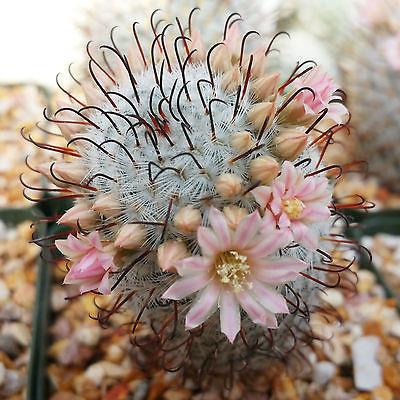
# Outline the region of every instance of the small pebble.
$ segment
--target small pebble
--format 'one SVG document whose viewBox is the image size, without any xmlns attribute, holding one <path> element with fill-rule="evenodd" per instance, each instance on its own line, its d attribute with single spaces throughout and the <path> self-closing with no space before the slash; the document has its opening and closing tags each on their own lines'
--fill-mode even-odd
<svg viewBox="0 0 400 400">
<path fill-rule="evenodd" d="M 134 392 L 132 396 L 132 400 L 145 400 L 149 397 L 147 397 L 149 389 L 149 382 L 146 380 L 141 380 L 135 387 L 135 388 Z"/>
<path fill-rule="evenodd" d="M 93 326 L 84 326 L 77 329 L 75 335 L 77 340 L 82 344 L 89 346 L 96 346 L 98 343 L 100 339 L 101 335 L 101 329 L 99 326 L 95 325 Z"/>
<path fill-rule="evenodd" d="M 180 388 L 178 389 L 170 389 L 166 391 L 163 395 L 163 399 L 166 400 L 190 400 L 192 397 L 192 392 L 189 390 L 184 388 Z"/>
<path fill-rule="evenodd" d="M 125 376 L 129 371 L 117 365 L 107 361 L 101 361 L 94 364 L 90 365 L 88 369 L 85 371 L 85 376 L 93 382 L 96 386 L 100 386 L 100 385 L 104 378 L 121 378 Z"/>
<path fill-rule="evenodd" d="M 30 330 L 25 324 L 16 322 L 14 323 L 7 323 L 3 325 L 2 330 L 2 334 L 12 336 L 17 342 L 23 346 L 27 347 L 29 344 L 31 340 L 31 332 Z"/>
<path fill-rule="evenodd" d="M 65 308 L 68 304 L 68 300 L 64 300 L 67 296 L 66 290 L 62 288 L 57 287 L 53 287 L 52 289 L 51 296 L 51 307 L 53 311 L 58 312 L 59 312 Z"/>
<path fill-rule="evenodd" d="M 2 386 L 0 388 L 0 395 L 7 396 L 11 396 L 21 391 L 26 382 L 26 380 L 19 372 L 12 370 L 6 369 L 4 378 L 4 382 Z"/>
<path fill-rule="evenodd" d="M 328 383 L 335 374 L 336 368 L 334 364 L 330 362 L 326 361 L 322 361 L 317 363 L 314 368 L 313 377 L 313 381 L 318 384 L 320 385 L 324 385 Z"/>
<path fill-rule="evenodd" d="M 382 385 L 382 369 L 376 360 L 376 356 L 380 343 L 379 337 L 374 336 L 364 336 L 359 338 L 353 343 L 352 348 L 353 367 L 355 384 L 356 388 L 360 390 L 371 390 L 381 385 Z"/>
<path fill-rule="evenodd" d="M 371 400 L 393 400 L 394 397 L 392 392 L 388 387 L 384 386 L 380 386 L 372 391 L 371 396 Z"/>
<path fill-rule="evenodd" d="M 0 351 L 4 352 L 6 354 L 11 358 L 13 359 L 17 357 L 20 353 L 21 351 L 20 347 L 18 343 L 14 337 L 10 335 L 0 335 Z"/>
</svg>

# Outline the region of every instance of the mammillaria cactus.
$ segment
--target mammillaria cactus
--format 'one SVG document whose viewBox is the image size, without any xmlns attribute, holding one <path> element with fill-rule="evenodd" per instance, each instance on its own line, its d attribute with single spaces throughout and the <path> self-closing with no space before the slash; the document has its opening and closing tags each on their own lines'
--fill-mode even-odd
<svg viewBox="0 0 400 400">
<path fill-rule="evenodd" d="M 112 311 L 103 311 L 98 318 L 103 319 L 123 305 L 135 308 L 137 318 L 133 325 L 133 335 L 140 321 L 148 322 L 148 336 L 134 339 L 157 362 L 169 370 L 183 369 L 186 375 L 228 382 L 246 367 L 251 369 L 266 368 L 266 359 L 285 358 L 289 353 L 301 355 L 299 343 L 307 340 L 307 323 L 314 308 L 319 287 L 338 284 L 337 275 L 352 264 L 339 266 L 328 253 L 343 240 L 331 235 L 331 227 L 340 214 L 332 199 L 332 185 L 325 173 L 334 168 L 322 164 L 321 142 L 329 142 L 332 132 L 343 126 L 348 114 L 341 100 L 341 93 L 326 74 L 309 63 L 298 65 L 290 76 L 284 77 L 268 68 L 269 55 L 280 34 L 265 42 L 254 32 L 240 33 L 238 14 L 232 14 L 222 28 L 221 41 L 207 48 L 194 27 L 195 9 L 190 15 L 187 29 L 178 18 L 176 26 L 158 27 L 150 49 L 144 48 L 135 29 L 133 49 L 127 56 L 115 45 L 102 47 L 108 58 L 116 57 L 121 68 L 110 68 L 106 58 L 105 66 L 92 56 L 89 61 L 91 80 L 80 83 L 86 99 L 70 94 L 71 103 L 64 105 L 49 119 L 58 125 L 67 145 L 37 144 L 62 155 L 62 159 L 37 168 L 58 186 L 62 196 L 75 199 L 74 206 L 58 219 L 59 224 L 71 227 L 67 238 L 54 241 L 57 247 L 69 261 L 69 270 L 64 283 L 79 285 L 80 292 L 120 293 Z M 335 122 L 326 132 L 316 128 L 327 119 Z"/>
<path fill-rule="evenodd" d="M 363 7 L 362 12 L 362 27 L 356 27 L 354 34 L 357 38 L 353 46 L 349 46 L 344 50 L 349 56 L 343 64 L 345 81 L 353 116 L 352 122 L 357 131 L 360 141 L 360 158 L 368 161 L 371 173 L 378 178 L 381 183 L 394 191 L 400 191 L 399 175 L 400 171 L 400 148 L 398 144 L 400 137 L 399 101 L 400 91 L 400 10 L 396 1 L 382 1 L 374 3 L 374 7 Z"/>
</svg>

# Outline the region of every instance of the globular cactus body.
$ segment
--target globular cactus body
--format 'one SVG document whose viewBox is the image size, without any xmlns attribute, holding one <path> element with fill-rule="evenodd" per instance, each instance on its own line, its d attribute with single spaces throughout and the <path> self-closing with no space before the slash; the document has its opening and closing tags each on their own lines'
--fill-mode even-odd
<svg viewBox="0 0 400 400">
<path fill-rule="evenodd" d="M 56 246 L 71 262 L 65 283 L 79 285 L 81 292 L 120 293 L 113 311 L 123 304 L 133 307 L 137 316 L 134 331 L 140 321 L 146 321 L 151 330 L 148 336 L 137 341 L 155 360 L 168 369 L 183 369 L 186 373 L 226 380 L 246 368 L 265 368 L 267 358 L 283 358 L 294 349 L 299 337 L 304 340 L 311 311 L 316 303 L 317 287 L 347 268 L 339 267 L 327 253 L 342 240 L 330 240 L 331 227 L 337 210 L 332 202 L 332 184 L 324 174 L 331 168 L 322 164 L 321 143 L 329 140 L 329 136 L 314 128 L 326 119 L 333 123 L 330 129 L 341 127 L 348 118 L 337 87 L 319 68 L 300 65 L 286 78 L 266 68 L 272 47 L 280 35 L 267 42 L 258 42 L 247 51 L 247 39 L 256 33 L 241 34 L 234 13 L 225 24 L 221 41 L 208 48 L 191 25 L 186 36 L 179 21 L 174 34 L 171 27 L 156 32 L 150 49 L 145 49 L 137 35 L 130 55 L 124 55 L 116 45 L 103 47 L 108 61 L 114 56 L 121 68 L 110 68 L 91 57 L 89 68 L 92 82 L 82 82 L 86 100 L 71 95 L 72 103 L 59 109 L 52 118 L 68 142 L 65 146 L 46 145 L 47 149 L 63 153 L 64 160 L 39 169 L 61 188 L 62 194 L 75 198 L 75 204 L 59 219 L 59 223 L 72 227 L 68 239 L 56 240 Z"/>
</svg>

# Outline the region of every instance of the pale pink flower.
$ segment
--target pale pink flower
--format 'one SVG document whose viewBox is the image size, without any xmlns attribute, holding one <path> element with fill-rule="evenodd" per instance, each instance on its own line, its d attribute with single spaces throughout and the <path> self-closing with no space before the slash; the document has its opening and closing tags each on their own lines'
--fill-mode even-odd
<svg viewBox="0 0 400 400">
<path fill-rule="evenodd" d="M 311 176 L 307 177 L 290 162 L 286 160 L 282 166 L 281 175 L 274 179 L 271 186 L 259 186 L 251 191 L 256 200 L 265 211 L 265 215 L 263 219 L 263 226 L 276 225 L 282 229 L 289 228 L 293 235 L 294 240 L 308 248 L 312 249 L 316 249 L 318 245 L 319 234 L 317 230 L 313 229 L 312 224 L 320 222 L 327 221 L 331 214 L 329 209 L 329 205 L 332 197 L 332 191 L 329 187 L 327 178 Z"/>
<path fill-rule="evenodd" d="M 67 259 L 72 260 L 72 266 L 65 278 L 63 283 L 80 285 L 80 290 L 81 294 L 92 290 L 97 290 L 103 294 L 110 294 L 109 276 L 109 272 L 116 270 L 113 260 L 113 256 L 105 250 L 100 240 L 99 231 L 94 231 L 87 236 L 79 235 L 76 237 L 71 234 L 64 240 L 56 240 L 55 244 L 59 251 L 65 255 Z"/>
<path fill-rule="evenodd" d="M 342 123 L 348 112 L 345 106 L 341 102 L 336 102 L 342 98 L 334 92 L 339 88 L 328 74 L 323 72 L 319 67 L 315 67 L 306 74 L 296 79 L 292 84 L 298 89 L 308 87 L 314 91 L 315 95 L 307 90 L 302 91 L 296 98 L 299 101 L 303 102 L 305 110 L 307 114 L 316 115 L 326 108 L 328 108 L 327 118 L 328 116 L 337 123 Z"/>
<path fill-rule="evenodd" d="M 197 229 L 197 239 L 201 249 L 201 256 L 188 257 L 176 263 L 176 269 L 181 277 L 163 294 L 163 298 L 178 300 L 199 292 L 186 317 L 186 329 L 192 329 L 203 324 L 219 307 L 221 330 L 232 343 L 241 327 L 241 307 L 253 322 L 268 328 L 277 328 L 276 313 L 289 313 L 285 298 L 275 290 L 275 286 L 295 279 L 301 271 L 308 267 L 305 262 L 289 257 L 279 257 L 270 256 L 290 242 L 291 236 L 289 230 L 270 229 L 260 234 L 261 218 L 257 211 L 243 218 L 235 230 L 229 229 L 227 220 L 222 212 L 212 207 L 209 213 L 210 228 L 202 226 Z"/>
</svg>

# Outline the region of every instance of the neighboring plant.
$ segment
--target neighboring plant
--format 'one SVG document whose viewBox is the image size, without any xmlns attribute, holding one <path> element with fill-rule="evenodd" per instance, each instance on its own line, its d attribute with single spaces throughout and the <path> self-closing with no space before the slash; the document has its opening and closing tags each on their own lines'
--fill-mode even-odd
<svg viewBox="0 0 400 400">
<path fill-rule="evenodd" d="M 360 24 L 355 27 L 353 35 L 356 39 L 342 50 L 347 56 L 342 63 L 344 70 L 344 83 L 347 89 L 351 106 L 353 117 L 352 123 L 360 139 L 359 157 L 368 162 L 370 173 L 378 178 L 380 183 L 384 185 L 391 191 L 400 192 L 400 148 L 399 144 L 400 136 L 400 29 L 400 9 L 397 1 L 383 0 L 361 8 Z"/>
<path fill-rule="evenodd" d="M 196 10 L 192 10 L 187 27 L 180 19 L 174 26 L 158 24 L 150 48 L 144 47 L 135 25 L 130 52 L 124 54 L 116 44 L 101 46 L 105 56 L 104 64 L 89 49 L 90 78 L 78 83 L 85 97 L 67 92 L 70 102 L 46 118 L 58 126 L 66 144 L 36 143 L 39 147 L 61 154 L 61 158 L 36 168 L 57 186 L 53 191 L 74 200 L 74 206 L 58 218 L 58 223 L 70 228 L 64 237 L 44 238 L 42 243 L 54 244 L 69 261 L 65 283 L 78 285 L 80 292 L 115 293 L 119 296 L 111 310 L 99 310 L 99 320 L 103 323 L 122 306 L 133 307 L 137 316 L 132 329 L 133 341 L 149 355 L 148 361 L 208 381 L 223 381 L 229 386 L 236 375 L 248 370 L 264 368 L 275 359 L 285 360 L 290 355 L 304 358 L 303 347 L 313 336 L 308 324 L 311 314 L 322 309 L 317 295 L 320 288 L 338 286 L 341 274 L 349 269 L 352 262 L 336 261 L 328 253 L 347 243 L 332 226 L 343 217 L 332 199 L 333 172 L 340 172 L 340 167 L 323 165 L 323 155 L 334 134 L 344 128 L 349 118 L 340 90 L 322 70 L 311 63 L 298 64 L 290 76 L 282 76 L 267 64 L 275 42 L 287 39 L 279 33 L 266 42 L 255 32 L 241 33 L 239 15 L 231 14 L 222 30 L 220 42 L 208 47 L 195 27 Z M 148 324 L 147 335 L 135 335 L 140 321 Z M 317 128 L 329 122 L 325 130 Z"/>
</svg>

